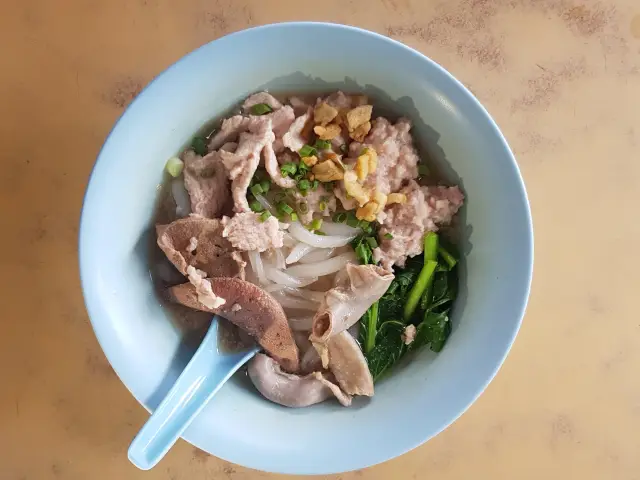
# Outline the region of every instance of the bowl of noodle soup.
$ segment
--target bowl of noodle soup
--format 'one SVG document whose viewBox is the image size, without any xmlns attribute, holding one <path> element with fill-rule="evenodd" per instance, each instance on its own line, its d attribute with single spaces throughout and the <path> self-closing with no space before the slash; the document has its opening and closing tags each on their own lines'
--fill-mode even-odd
<svg viewBox="0 0 640 480">
<path fill-rule="evenodd" d="M 219 348 L 233 348 L 257 341 L 263 351 L 229 381 L 182 436 L 191 443 L 225 460 L 261 470 L 297 474 L 326 474 L 366 467 L 400 455 L 436 435 L 467 409 L 498 371 L 520 327 L 529 291 L 533 258 L 533 237 L 528 201 L 515 159 L 494 121 L 469 91 L 437 64 L 408 47 L 372 32 L 334 24 L 288 23 L 251 29 L 218 39 L 189 54 L 155 79 L 126 110 L 105 142 L 87 188 L 80 230 L 80 267 L 85 300 L 97 338 L 118 376 L 141 404 L 152 411 L 187 364 L 214 313 L 226 319 Z M 327 59 L 308 55 L 314 43 L 329 46 Z M 222 64 L 234 66 L 221 75 Z M 374 61 L 363 52 L 375 52 Z"/>
</svg>

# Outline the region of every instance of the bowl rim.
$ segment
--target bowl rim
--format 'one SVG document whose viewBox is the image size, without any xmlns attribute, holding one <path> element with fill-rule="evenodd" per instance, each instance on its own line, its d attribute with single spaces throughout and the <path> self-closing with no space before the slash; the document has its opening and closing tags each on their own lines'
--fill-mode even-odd
<svg viewBox="0 0 640 480">
<path fill-rule="evenodd" d="M 485 390 L 498 373 L 511 349 L 522 324 L 530 295 L 533 272 L 534 252 L 534 241 L 533 224 L 530 204 L 521 172 L 515 157 L 504 135 L 491 115 L 470 90 L 442 66 L 419 51 L 403 43 L 379 33 L 355 26 L 330 22 L 290 21 L 286 22 L 272 23 L 244 29 L 216 38 L 185 54 L 154 77 L 131 102 L 116 121 L 104 140 L 90 173 L 82 202 L 78 235 L 78 252 L 80 281 L 86 310 L 93 330 L 100 347 L 112 367 L 114 363 L 108 352 L 112 350 L 105 339 L 102 328 L 103 322 L 91 314 L 93 301 L 87 290 L 87 261 L 83 252 L 89 234 L 85 227 L 85 219 L 88 209 L 88 198 L 99 163 L 108 161 L 103 156 L 107 146 L 113 139 L 113 135 L 133 105 L 148 94 L 149 88 L 168 72 L 178 68 L 196 53 L 221 40 L 244 36 L 253 32 L 293 27 L 324 28 L 347 30 L 357 34 L 370 37 L 376 40 L 389 43 L 410 53 L 419 61 L 428 63 L 463 92 L 475 107 L 479 109 L 485 120 L 496 135 L 514 171 L 518 189 L 525 208 L 527 233 L 526 240 L 526 258 L 522 258 L 522 262 L 526 264 L 526 283 L 523 297 L 519 299 L 518 319 L 514 322 L 509 341 L 502 347 L 503 351 L 493 370 L 477 390 L 455 415 L 444 422 L 439 430 L 426 434 L 417 442 L 387 449 L 386 454 L 375 459 L 367 459 L 363 465 L 353 467 L 353 469 L 365 468 L 379 464 L 400 456 L 418 447 L 439 434 L 460 418 L 471 406 Z M 150 406 L 136 396 L 131 386 L 124 382 L 114 367 L 113 370 L 130 393 L 147 411 L 151 412 Z M 327 466 L 321 471 L 303 472 L 303 474 L 331 474 L 343 472 Z M 301 474 L 287 468 L 276 470 L 262 470 L 272 473 Z M 188 431 L 181 437 L 192 445 L 203 448 L 189 438 Z M 213 453 L 208 452 L 226 461 L 232 461 Z M 260 466 L 248 465 L 257 470 Z"/>
</svg>

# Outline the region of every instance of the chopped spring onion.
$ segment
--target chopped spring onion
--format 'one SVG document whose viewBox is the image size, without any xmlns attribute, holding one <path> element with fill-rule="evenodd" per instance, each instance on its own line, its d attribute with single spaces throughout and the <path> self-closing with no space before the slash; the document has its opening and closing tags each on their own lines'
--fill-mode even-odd
<svg viewBox="0 0 640 480">
<path fill-rule="evenodd" d="M 325 201 L 321 201 L 320 203 L 319 201 L 319 209 L 320 211 L 324 211 L 327 207 L 327 205 Z"/>
<path fill-rule="evenodd" d="M 173 177 L 178 177 L 182 173 L 184 166 L 184 162 L 180 159 L 176 157 L 171 157 L 166 163 L 165 168 L 168 173 Z"/>
<path fill-rule="evenodd" d="M 287 204 L 283 202 L 279 202 L 277 205 L 278 211 L 284 214 L 289 214 L 293 213 L 293 208 Z"/>
<path fill-rule="evenodd" d="M 309 229 L 312 230 L 318 230 L 321 228 L 322 224 L 322 219 L 313 219 L 309 225 Z"/>
<path fill-rule="evenodd" d="M 329 140 L 325 140 L 319 139 L 315 141 L 314 147 L 319 150 L 323 150 L 330 149 L 331 147 L 331 141 Z"/>
<path fill-rule="evenodd" d="M 250 110 L 253 115 L 263 115 L 272 112 L 273 110 L 268 104 L 264 103 L 259 103 L 261 104 L 256 104 L 252 106 Z"/>
<path fill-rule="evenodd" d="M 298 169 L 297 164 L 293 163 L 285 163 L 280 167 L 282 175 L 286 177 L 295 175 Z"/>
<path fill-rule="evenodd" d="M 313 232 L 317 235 L 324 236 L 328 235 L 326 233 L 320 230 L 316 230 Z"/>
<path fill-rule="evenodd" d="M 309 209 L 307 202 L 303 202 L 305 201 L 298 203 L 298 209 L 301 214 L 305 214 L 308 213 Z"/>
<path fill-rule="evenodd" d="M 424 176 L 429 175 L 430 172 L 428 167 L 426 165 L 422 164 L 421 163 L 418 167 L 418 169 L 419 175 Z"/>
<path fill-rule="evenodd" d="M 366 237 L 366 241 L 371 248 L 373 249 L 378 247 L 378 244 L 375 238 L 373 237 Z"/>
<path fill-rule="evenodd" d="M 301 161 L 298 165 L 298 171 L 299 175 L 303 175 L 304 173 L 309 171 L 311 169 L 306 163 L 302 162 Z"/>
<path fill-rule="evenodd" d="M 298 181 L 297 185 L 299 190 L 303 191 L 305 190 L 309 190 L 311 187 L 311 183 L 309 180 L 305 179 L 302 179 Z"/>
<path fill-rule="evenodd" d="M 295 222 L 298 221 L 298 217 L 297 213 L 293 212 L 290 215 L 290 220 L 291 222 Z"/>
<path fill-rule="evenodd" d="M 320 183 L 319 180 L 315 179 L 311 181 L 312 182 L 311 186 L 312 190 L 316 191 Z"/>
<path fill-rule="evenodd" d="M 253 200 L 249 205 L 252 211 L 258 213 L 265 211 L 264 210 L 264 208 L 259 201 L 255 200 Z"/>
<path fill-rule="evenodd" d="M 202 137 L 197 136 L 193 138 L 191 146 L 195 153 L 202 156 L 207 154 L 207 144 L 206 139 Z"/>
<path fill-rule="evenodd" d="M 260 221 L 264 222 L 272 216 L 270 212 L 269 211 L 265 211 L 261 213 L 260 217 Z"/>
<path fill-rule="evenodd" d="M 347 213 L 343 212 L 337 212 L 333 217 L 333 221 L 336 223 L 345 223 L 347 219 Z"/>
<path fill-rule="evenodd" d="M 390 233 L 385 233 L 384 236 L 384 238 L 389 239 L 389 240 L 394 238 L 392 234 Z"/>
<path fill-rule="evenodd" d="M 271 214 L 275 214 L 276 213 L 276 209 L 274 207 L 263 195 L 259 194 L 258 195 L 254 195 L 256 200 L 263 206 L 265 210 L 268 210 Z"/>
<path fill-rule="evenodd" d="M 262 188 L 260 184 L 254 184 L 254 185 L 250 187 L 250 189 L 251 193 L 255 195 L 259 195 L 263 193 L 265 193 Z"/>
<path fill-rule="evenodd" d="M 271 182 L 267 179 L 260 181 L 260 186 L 262 190 L 262 193 L 266 193 L 269 192 L 271 184 Z"/>
<path fill-rule="evenodd" d="M 317 149 L 313 147 L 308 145 L 304 145 L 299 151 L 298 154 L 299 152 L 300 157 L 308 157 L 313 155 L 317 155 Z"/>
</svg>

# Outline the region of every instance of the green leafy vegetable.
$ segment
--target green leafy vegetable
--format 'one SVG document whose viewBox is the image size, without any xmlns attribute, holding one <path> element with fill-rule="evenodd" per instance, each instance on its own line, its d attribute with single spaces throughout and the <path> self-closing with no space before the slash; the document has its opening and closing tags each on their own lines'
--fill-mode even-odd
<svg viewBox="0 0 640 480">
<path fill-rule="evenodd" d="M 353 240 L 351 241 L 351 245 L 355 252 L 357 258 L 361 264 L 369 264 L 373 263 L 373 249 L 372 245 L 375 241 L 377 247 L 377 241 L 376 243 L 375 238 L 364 233 L 358 236 Z"/>
<path fill-rule="evenodd" d="M 253 115 L 263 115 L 272 112 L 273 110 L 268 104 L 264 103 L 259 103 L 261 104 L 256 104 L 252 106 L 250 110 Z"/>
<path fill-rule="evenodd" d="M 418 325 L 415 339 L 410 345 L 410 350 L 414 350 L 426 345 L 430 345 L 431 350 L 439 353 L 442 349 L 451 331 L 451 325 L 447 313 L 437 313 L 427 312 L 424 317 L 424 320 Z"/>
<path fill-rule="evenodd" d="M 346 224 L 354 228 L 358 228 L 359 226 L 359 222 L 360 222 L 355 215 L 354 211 L 349 211 L 348 213 L 347 211 Z"/>
<path fill-rule="evenodd" d="M 450 312 L 456 296 L 458 279 L 456 266 L 451 267 L 440 252 L 440 243 L 438 235 L 434 233 L 425 235 L 423 254 L 407 260 L 404 268 L 396 268 L 394 279 L 382 298 L 367 311 L 360 320 L 360 342 L 374 380 L 378 381 L 407 353 L 428 345 L 435 352 L 441 351 L 451 331 Z M 352 244 L 360 261 L 370 262 L 372 257 L 370 238 L 366 233 L 356 238 Z M 404 344 L 403 333 L 409 324 L 416 325 L 416 337 L 408 346 Z"/>
<path fill-rule="evenodd" d="M 424 237 L 423 244 L 424 242 L 424 250 L 423 254 L 426 266 L 427 262 L 437 262 L 438 254 L 439 239 L 437 234 L 433 232 L 427 232 Z M 434 275 L 433 273 L 427 281 L 426 287 L 420 297 L 420 306 L 422 310 L 426 310 L 431 298 L 431 292 Z M 436 271 L 438 265 L 436 264 Z"/>
<path fill-rule="evenodd" d="M 438 252 L 450 269 L 454 268 L 457 263 L 457 259 L 454 256 L 454 255 L 447 251 L 444 247 L 440 246 L 438 248 Z"/>
<path fill-rule="evenodd" d="M 424 255 L 425 265 L 427 261 L 437 261 L 438 250 L 439 240 L 438 235 L 434 232 L 427 232 L 424 237 Z"/>
<path fill-rule="evenodd" d="M 377 326 L 379 318 L 379 305 L 376 301 L 365 313 L 362 319 L 360 334 L 360 341 L 365 353 L 366 354 L 372 351 L 375 346 L 375 342 L 377 333 Z"/>
<path fill-rule="evenodd" d="M 376 336 L 376 342 L 375 347 L 366 354 L 367 362 L 374 381 L 378 381 L 388 370 L 394 364 L 402 357 L 406 350 L 402 337 L 404 326 L 401 322 L 395 321 L 387 321 L 382 324 Z"/>
<path fill-rule="evenodd" d="M 193 138 L 192 143 L 192 148 L 196 154 L 203 156 L 207 154 L 207 143 L 206 139 L 202 137 L 197 136 Z"/>
<path fill-rule="evenodd" d="M 432 280 L 437 264 L 437 262 L 431 260 L 427 260 L 416 282 L 412 287 L 405 304 L 403 315 L 405 322 L 408 322 L 411 318 L 419 304 L 422 296 Z"/>
<path fill-rule="evenodd" d="M 375 238 L 373 237 L 366 237 L 366 241 L 368 244 L 370 248 L 374 249 L 378 247 L 378 244 Z"/>
</svg>

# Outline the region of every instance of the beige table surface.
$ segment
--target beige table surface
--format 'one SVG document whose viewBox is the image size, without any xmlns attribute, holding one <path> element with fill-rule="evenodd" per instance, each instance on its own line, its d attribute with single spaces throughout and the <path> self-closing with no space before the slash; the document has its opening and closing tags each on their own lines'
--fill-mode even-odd
<svg viewBox="0 0 640 480">
<path fill-rule="evenodd" d="M 640 56 L 640 3 L 636 0 L 326 0 L 322 2 L 259 0 L 3 0 L 0 4 L 0 300 L 0 480 L 79 479 L 103 480 L 156 479 L 176 480 L 285 478 L 241 468 L 210 456 L 181 441 L 155 470 L 144 474 L 127 462 L 126 446 L 147 416 L 113 373 L 94 338 L 84 307 L 78 279 L 77 238 L 81 201 L 90 170 L 104 138 L 129 101 L 159 72 L 193 48 L 228 32 L 263 23 L 307 19 L 351 23 L 395 37 L 431 56 L 469 86 L 497 120 L 515 151 L 529 190 L 536 232 L 536 264 L 532 296 L 523 327 L 508 360 L 486 392 L 465 415 L 441 435 L 415 451 L 380 466 L 332 477 L 336 479 L 640 479 L 640 317 L 636 311 L 640 282 L 640 223 L 636 212 L 640 199 Z"/>
</svg>

